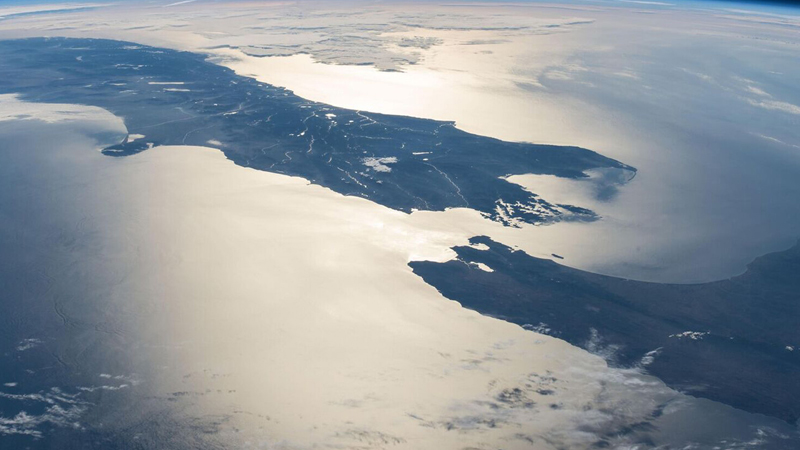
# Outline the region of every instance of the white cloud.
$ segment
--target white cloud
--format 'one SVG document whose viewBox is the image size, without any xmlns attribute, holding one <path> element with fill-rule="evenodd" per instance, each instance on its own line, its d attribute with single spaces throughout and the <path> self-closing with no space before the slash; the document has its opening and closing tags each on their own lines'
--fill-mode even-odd
<svg viewBox="0 0 800 450">
<path fill-rule="evenodd" d="M 713 82 L 715 81 L 713 77 L 709 75 L 699 72 L 694 71 L 687 69 L 684 68 L 683 71 L 687 73 L 695 76 L 705 81 L 709 82 Z"/>
<path fill-rule="evenodd" d="M 779 144 L 787 146 L 796 148 L 800 148 L 800 145 L 794 144 L 789 143 L 782 140 L 774 137 L 758 133 L 750 133 L 752 134 L 766 140 Z"/>
<path fill-rule="evenodd" d="M 380 158 L 374 157 L 369 157 L 362 160 L 364 165 L 371 168 L 377 172 L 391 172 L 391 168 L 387 164 L 393 164 L 398 162 L 397 157 L 384 157 Z"/>
<path fill-rule="evenodd" d="M 754 94 L 766 97 L 771 97 L 771 95 L 763 90 L 755 86 L 749 85 L 751 86 L 747 86 L 747 91 Z"/>
<path fill-rule="evenodd" d="M 765 109 L 779 111 L 797 115 L 800 115 L 800 106 L 790 103 L 781 101 L 773 100 L 760 100 L 748 99 L 747 101 L 752 105 Z"/>
<path fill-rule="evenodd" d="M 181 5 L 195 2 L 197 0 L 182 0 L 184 1 L 180 1 L 173 3 L 162 6 L 164 7 L 169 7 Z"/>
</svg>

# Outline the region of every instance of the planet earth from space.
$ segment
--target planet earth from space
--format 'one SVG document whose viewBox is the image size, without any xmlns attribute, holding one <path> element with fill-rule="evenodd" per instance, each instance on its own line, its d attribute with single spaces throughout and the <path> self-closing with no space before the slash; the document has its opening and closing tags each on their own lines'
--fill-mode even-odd
<svg viewBox="0 0 800 450">
<path fill-rule="evenodd" d="M 0 449 L 460 449 L 799 449 L 800 440 L 800 6 L 787 2 L 658 0 L 381 1 L 51 0 L 0 2 Z"/>
</svg>

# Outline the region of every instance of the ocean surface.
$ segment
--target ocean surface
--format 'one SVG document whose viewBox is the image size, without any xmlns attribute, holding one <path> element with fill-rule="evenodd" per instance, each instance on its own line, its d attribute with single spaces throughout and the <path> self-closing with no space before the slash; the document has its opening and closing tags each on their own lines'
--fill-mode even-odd
<svg viewBox="0 0 800 450">
<path fill-rule="evenodd" d="M 399 150 L 404 142 L 449 142 L 527 152 L 540 173 L 574 181 L 600 170 L 613 188 L 630 181 L 634 168 L 582 148 L 510 144 L 461 132 L 446 123 L 344 110 L 302 100 L 281 89 L 248 81 L 193 54 L 108 41 L 51 39 L 1 43 L 5 58 L 0 128 L 2 251 L 1 267 L 3 322 L 0 374 L 0 439 L 14 448 L 125 448 L 131 444 L 162 448 L 296 447 L 320 445 L 414 448 L 449 448 L 486 440 L 513 448 L 622 445 L 763 448 L 795 448 L 798 438 L 791 411 L 779 410 L 774 393 L 784 379 L 775 377 L 750 385 L 761 402 L 727 404 L 681 394 L 629 362 L 660 368 L 668 384 L 680 387 L 704 374 L 681 374 L 681 363 L 716 352 L 725 333 L 691 308 L 677 319 L 643 308 L 641 298 L 654 292 L 670 300 L 687 290 L 721 303 L 702 289 L 638 283 L 628 290 L 626 281 L 586 274 L 527 256 L 486 238 L 473 239 L 477 221 L 490 230 L 515 230 L 516 221 L 594 221 L 593 211 L 551 202 L 495 177 L 509 163 L 467 153 L 445 165 L 403 164 Z M 450 289 L 454 280 L 471 292 L 519 300 L 538 288 L 554 298 L 553 315 L 580 317 L 579 326 L 546 329 L 568 323 L 508 312 Z M 786 326 L 797 312 L 788 298 L 781 319 L 763 345 L 752 335 L 735 336 L 735 346 L 755 345 L 757 351 L 740 354 L 781 361 L 785 370 L 796 371 L 796 332 Z M 330 143 L 318 153 L 309 144 L 334 136 L 333 123 L 357 123 L 356 130 L 339 134 L 345 142 L 390 141 L 381 154 L 366 154 Z M 662 358 L 649 347 L 665 339 L 656 332 L 645 341 L 622 318 L 654 321 L 653 330 L 679 335 L 668 340 Z M 420 200 L 377 181 L 410 183 Z M 285 116 L 283 131 L 273 131 L 263 111 Z M 509 195 L 523 195 L 510 209 L 490 209 Z M 776 317 L 749 315 L 753 327 L 763 327 Z M 764 258 L 789 266 L 792 252 Z M 551 271 L 543 288 L 531 274 Z M 712 289 L 715 295 L 742 286 L 723 284 Z M 483 194 L 466 186 L 488 180 Z M 770 287 L 792 287 L 788 275 Z M 714 390 L 708 398 L 737 403 Z M 420 199 L 440 202 L 421 212 Z M 474 199 L 478 209 L 452 207 Z M 628 316 L 607 311 L 622 303 Z M 248 155 L 264 158 L 257 170 Z M 449 276 L 454 265 L 468 272 Z M 253 141 L 250 128 L 264 134 Z"/>
</svg>

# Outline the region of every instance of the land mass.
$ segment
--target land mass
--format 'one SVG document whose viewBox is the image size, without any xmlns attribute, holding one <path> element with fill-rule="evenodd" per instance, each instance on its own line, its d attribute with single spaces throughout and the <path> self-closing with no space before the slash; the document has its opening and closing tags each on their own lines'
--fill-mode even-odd
<svg viewBox="0 0 800 450">
<path fill-rule="evenodd" d="M 692 395 L 722 402 L 743 410 L 767 414 L 795 424 L 800 416 L 800 291 L 800 243 L 788 250 L 760 257 L 750 264 L 746 273 L 726 280 L 692 285 L 648 283 L 595 274 L 567 267 L 550 260 L 532 257 L 482 236 L 471 239 L 472 246 L 454 247 L 458 258 L 444 263 L 423 261 L 410 263 L 413 271 L 446 296 L 473 310 L 518 324 L 526 328 L 555 336 L 603 356 L 613 365 L 643 368 L 676 389 Z"/>
<path fill-rule="evenodd" d="M 0 41 L 0 93 L 13 93 L 30 102 L 83 104 L 104 108 L 123 118 L 130 133 L 146 137 L 126 140 L 103 151 L 110 156 L 128 156 L 158 145 L 199 145 L 217 147 L 237 165 L 302 177 L 345 195 L 359 196 L 404 212 L 469 207 L 496 221 L 512 226 L 562 220 L 593 220 L 598 217 L 590 210 L 570 205 L 556 205 L 502 178 L 515 174 L 548 174 L 569 178 L 584 178 L 588 169 L 608 168 L 636 173 L 634 168 L 582 148 L 506 142 L 461 131 L 449 122 L 348 110 L 302 99 L 290 91 L 237 75 L 229 69 L 208 62 L 203 55 L 107 40 L 55 38 Z"/>
</svg>

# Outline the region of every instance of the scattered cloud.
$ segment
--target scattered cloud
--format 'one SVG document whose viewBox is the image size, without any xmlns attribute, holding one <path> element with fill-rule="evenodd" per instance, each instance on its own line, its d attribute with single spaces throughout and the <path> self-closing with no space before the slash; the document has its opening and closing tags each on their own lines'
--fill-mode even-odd
<svg viewBox="0 0 800 450">
<path fill-rule="evenodd" d="M 634 0 L 618 0 L 619 2 L 628 3 L 641 4 L 645 5 L 666 6 L 675 6 L 675 4 L 673 3 L 669 3 L 656 1 Z"/>
<path fill-rule="evenodd" d="M 779 111 L 787 113 L 796 115 L 800 115 L 800 106 L 790 103 L 781 101 L 773 100 L 761 100 L 747 99 L 748 103 L 754 106 L 769 110 Z"/>
<path fill-rule="evenodd" d="M 18 343 L 16 349 L 21 352 L 24 351 L 29 350 L 38 346 L 44 342 L 39 339 L 33 338 L 27 338 L 29 339 L 24 339 Z"/>
<path fill-rule="evenodd" d="M 800 148 L 800 145 L 792 144 L 784 141 L 775 137 L 762 134 L 758 133 L 750 133 L 752 134 L 763 139 L 779 144 L 795 148 Z"/>
<path fill-rule="evenodd" d="M 760 88 L 751 85 L 746 88 L 748 92 L 761 96 L 767 97 L 771 97 L 771 95 Z"/>
<path fill-rule="evenodd" d="M 699 72 L 694 71 L 684 68 L 685 69 L 681 69 L 686 73 L 687 73 L 707 82 L 711 82 L 711 83 L 715 82 L 714 78 L 712 76 Z"/>
<path fill-rule="evenodd" d="M 395 157 L 367 157 L 362 160 L 363 164 L 377 172 L 391 172 L 391 167 L 389 167 L 389 164 L 397 163 L 398 159 Z"/>
<path fill-rule="evenodd" d="M 181 5 L 195 2 L 197 0 L 182 0 L 184 1 L 179 1 L 177 2 L 165 5 L 163 5 L 164 8 L 169 7 L 177 6 Z"/>
</svg>

